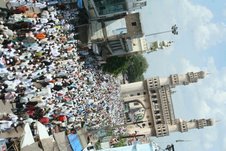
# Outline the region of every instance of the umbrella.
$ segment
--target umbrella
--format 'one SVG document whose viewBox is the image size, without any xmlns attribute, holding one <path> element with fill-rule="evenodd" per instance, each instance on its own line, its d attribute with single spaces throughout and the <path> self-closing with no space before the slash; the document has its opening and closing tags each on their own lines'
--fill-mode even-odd
<svg viewBox="0 0 226 151">
<path fill-rule="evenodd" d="M 66 121 L 67 121 L 67 117 L 65 115 L 61 115 L 59 116 L 58 117 L 58 121 L 63 121 L 61 122 Z"/>
<path fill-rule="evenodd" d="M 37 35 L 36 33 L 36 38 L 40 40 L 44 39 L 45 37 L 46 39 L 46 35 L 43 33 L 38 33 Z"/>
<path fill-rule="evenodd" d="M 43 124 L 48 124 L 49 122 L 49 118 L 47 117 L 41 117 L 43 118 L 39 119 L 39 123 L 40 122 Z"/>
</svg>

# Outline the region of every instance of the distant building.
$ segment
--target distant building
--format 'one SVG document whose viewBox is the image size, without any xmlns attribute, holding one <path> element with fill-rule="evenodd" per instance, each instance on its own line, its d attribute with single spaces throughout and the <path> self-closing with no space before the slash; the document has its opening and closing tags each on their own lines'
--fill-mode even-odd
<svg viewBox="0 0 226 151">
<path fill-rule="evenodd" d="M 89 16 L 89 23 L 90 27 L 89 34 L 89 42 L 93 44 L 93 48 L 94 52 L 101 54 L 103 58 L 109 57 L 110 56 L 114 56 L 127 54 L 129 50 L 127 42 L 128 42 L 128 39 L 139 38 L 143 36 L 142 28 L 141 26 L 139 13 L 134 13 L 138 10 L 147 5 L 147 0 L 83 0 L 84 4 Z"/>
<path fill-rule="evenodd" d="M 143 47 L 147 48 L 146 43 L 144 43 L 144 39 L 142 37 L 144 36 L 140 20 L 140 16 L 139 13 L 132 13 L 134 14 L 129 14 L 122 18 L 115 20 L 99 22 L 93 21 L 95 22 L 91 22 L 91 37 L 90 39 L 93 44 L 97 46 L 98 47 L 94 47 L 104 56 L 108 56 L 123 55 L 129 53 L 135 49 L 135 51 Z M 134 47 L 132 46 L 130 45 L 134 45 Z"/>
<path fill-rule="evenodd" d="M 147 5 L 147 4 L 146 0 L 83 0 L 86 8 L 89 13 L 91 18 L 99 19 L 103 19 L 108 18 L 113 16 L 117 16 L 124 15 L 130 12 L 140 9 L 145 6 Z"/>
<path fill-rule="evenodd" d="M 174 74 L 167 77 L 162 78 L 158 77 L 154 77 L 143 81 L 121 85 L 121 96 L 124 102 L 125 108 L 125 118 L 128 132 L 131 134 L 142 135 L 149 135 L 159 137 L 167 136 L 172 132 L 186 132 L 191 129 L 197 128 L 198 129 L 203 128 L 207 126 L 211 126 L 215 123 L 213 119 L 195 119 L 187 121 L 181 119 L 175 118 L 172 99 L 171 94 L 175 92 L 171 89 L 179 85 L 186 85 L 197 82 L 199 79 L 203 79 L 206 74 L 202 71 L 198 72 L 189 72 L 183 75 Z"/>
</svg>

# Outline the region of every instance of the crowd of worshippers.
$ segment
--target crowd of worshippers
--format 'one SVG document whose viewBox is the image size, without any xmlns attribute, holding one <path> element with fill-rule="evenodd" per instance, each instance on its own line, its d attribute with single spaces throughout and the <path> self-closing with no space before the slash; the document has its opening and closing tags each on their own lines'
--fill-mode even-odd
<svg viewBox="0 0 226 151">
<path fill-rule="evenodd" d="M 32 7 L 43 8 L 48 7 L 46 6 L 50 3 L 49 2 L 51 3 L 51 1 L 47 0 L 10 0 L 8 1 L 9 3 L 12 7 L 25 6 Z M 57 2 L 57 1 L 58 0 L 54 1 Z"/>
<path fill-rule="evenodd" d="M 9 102 L 13 105 L 12 113 L 5 116 L 0 122 L 1 130 L 5 130 L 18 127 L 25 123 L 32 124 L 37 120 L 49 127 L 59 126 L 62 130 L 69 129 L 78 129 L 82 127 L 93 129 L 97 129 L 109 125 L 113 125 L 123 123 L 122 114 L 123 116 L 123 106 L 120 100 L 120 83 L 116 78 L 109 74 L 103 73 L 97 62 L 93 53 L 88 47 L 84 47 L 76 36 L 74 25 L 69 23 L 71 19 L 78 19 L 76 14 L 79 13 L 77 9 L 69 10 L 60 10 L 55 7 L 50 7 L 42 10 L 40 14 L 25 11 L 21 13 L 13 14 L 7 20 L 0 23 L 0 98 L 4 103 Z"/>
</svg>

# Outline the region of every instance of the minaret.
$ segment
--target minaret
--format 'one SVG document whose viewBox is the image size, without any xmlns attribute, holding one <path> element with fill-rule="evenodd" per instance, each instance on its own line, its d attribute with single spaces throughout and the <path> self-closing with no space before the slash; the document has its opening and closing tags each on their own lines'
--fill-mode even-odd
<svg viewBox="0 0 226 151">
<path fill-rule="evenodd" d="M 204 71 L 200 71 L 198 72 L 189 72 L 185 74 L 179 75 L 180 74 L 175 74 L 168 76 L 170 77 L 165 77 L 159 78 L 160 85 L 171 85 L 169 86 L 174 87 L 178 85 L 187 85 L 191 83 L 196 83 L 199 79 L 203 79 L 205 77 L 206 73 Z"/>
<path fill-rule="evenodd" d="M 196 119 L 188 121 L 177 119 L 176 123 L 171 125 L 172 124 L 158 124 L 153 127 L 140 127 L 143 125 L 149 125 L 145 122 L 141 123 L 139 127 L 139 124 L 135 125 L 131 125 L 133 124 L 127 126 L 127 131 L 130 133 L 134 133 L 132 132 L 137 131 L 139 135 L 144 134 L 151 134 L 152 136 L 161 137 L 167 136 L 171 134 L 169 133 L 175 132 L 179 132 L 184 133 L 182 132 L 187 132 L 192 129 L 201 129 L 205 127 L 212 126 L 214 125 L 215 121 L 216 120 L 210 119 Z"/>
<path fill-rule="evenodd" d="M 177 119 L 177 122 L 173 125 L 168 125 L 168 129 L 169 133 L 174 132 L 186 132 L 191 129 L 199 129 L 209 126 L 213 126 L 215 122 L 215 120 L 211 119 L 196 119 L 188 121 L 180 120 L 182 119 Z"/>
<path fill-rule="evenodd" d="M 168 85 L 173 88 L 178 85 L 188 85 L 188 84 L 197 82 L 200 79 L 204 79 L 205 75 L 207 75 L 204 71 L 201 71 L 197 72 L 189 72 L 185 74 L 173 74 L 168 77 L 153 77 L 144 81 L 142 81 L 126 84 L 121 85 L 121 94 L 141 93 L 143 93 L 144 92 L 146 87 L 150 89 L 154 89 L 159 88 L 162 86 L 164 86 Z"/>
<path fill-rule="evenodd" d="M 158 50 L 163 49 L 170 47 L 173 42 L 174 41 L 153 41 L 155 42 L 151 42 L 150 45 L 150 49 L 145 52 L 149 53 L 154 52 Z"/>
</svg>

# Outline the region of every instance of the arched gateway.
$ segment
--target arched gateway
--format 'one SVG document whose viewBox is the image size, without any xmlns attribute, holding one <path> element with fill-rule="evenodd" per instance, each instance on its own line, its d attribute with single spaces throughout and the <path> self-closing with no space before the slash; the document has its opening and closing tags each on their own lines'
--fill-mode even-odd
<svg viewBox="0 0 226 151">
<path fill-rule="evenodd" d="M 150 135 L 158 137 L 170 135 L 168 133 L 177 131 L 182 132 L 186 132 L 190 129 L 198 128 L 202 128 L 206 126 L 212 126 L 215 120 L 209 119 L 202 119 L 186 121 L 179 119 L 175 118 L 171 94 L 175 92 L 171 90 L 179 85 L 186 85 L 197 82 L 199 79 L 203 79 L 206 74 L 202 71 L 199 72 L 189 72 L 183 75 L 174 74 L 167 77 L 159 78 L 161 77 L 154 77 L 146 80 L 133 83 L 125 84 L 121 85 L 121 96 L 124 102 L 125 110 L 125 119 L 127 131 L 131 134 L 135 132 L 139 135 Z"/>
</svg>

